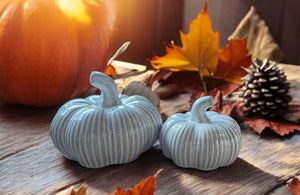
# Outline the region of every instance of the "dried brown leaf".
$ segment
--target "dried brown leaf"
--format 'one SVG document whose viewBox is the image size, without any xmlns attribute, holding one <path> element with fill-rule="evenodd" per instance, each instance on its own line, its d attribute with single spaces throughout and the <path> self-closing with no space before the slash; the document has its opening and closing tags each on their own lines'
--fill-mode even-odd
<svg viewBox="0 0 300 195">
<path fill-rule="evenodd" d="M 212 90 L 216 90 L 217 89 L 221 91 L 224 96 L 227 96 L 238 90 L 241 86 L 240 84 L 228 82 L 223 82 L 216 88 Z"/>
<path fill-rule="evenodd" d="M 214 90 L 213 92 L 212 90 L 210 96 L 212 93 L 216 93 L 214 97 L 214 104 L 211 108 L 210 110 L 213 111 L 217 112 L 223 115 L 224 115 L 232 116 L 235 109 L 236 110 L 239 105 L 239 102 L 232 102 L 226 101 L 223 99 L 223 95 L 221 91 L 219 90 Z"/>
<path fill-rule="evenodd" d="M 216 89 L 211 90 L 208 95 L 210 95 L 214 97 L 214 105 L 208 110 L 217 112 L 223 115 L 226 115 L 234 117 L 241 117 L 239 114 L 241 113 L 237 110 L 240 108 L 240 102 L 235 102 L 227 101 L 223 99 L 223 94 L 219 89 L 215 88 Z M 195 101 L 197 99 L 206 95 L 202 92 L 203 93 L 199 93 L 197 97 L 193 100 Z"/>
<path fill-rule="evenodd" d="M 215 97 L 217 94 L 219 90 L 221 92 L 223 96 L 227 96 L 231 94 L 239 89 L 241 85 L 239 84 L 222 81 L 222 82 L 214 80 L 208 82 L 211 84 L 215 81 L 215 82 L 219 82 L 217 85 L 218 87 L 213 88 L 209 90 L 208 95 Z M 193 89 L 190 101 L 191 102 L 193 103 L 195 100 L 204 95 L 206 95 L 202 92 L 204 91 L 200 91 L 196 88 Z"/>
<path fill-rule="evenodd" d="M 258 133 L 261 134 L 264 130 L 269 129 L 282 136 L 286 135 L 290 133 L 293 133 L 295 130 L 300 131 L 300 126 L 298 125 L 292 124 L 288 122 L 281 120 L 274 121 L 266 119 L 254 117 L 253 117 L 245 120 L 245 123 Z"/>
<path fill-rule="evenodd" d="M 266 58 L 275 61 L 280 61 L 286 57 L 283 52 L 278 45 L 274 40 L 270 32 L 269 28 L 266 24 L 264 20 L 262 20 L 253 6 L 252 5 L 250 9 L 245 16 L 240 22 L 234 32 L 230 35 L 229 40 L 234 39 L 242 39 L 248 37 L 247 47 L 250 55 L 254 58 L 264 59 Z"/>
</svg>

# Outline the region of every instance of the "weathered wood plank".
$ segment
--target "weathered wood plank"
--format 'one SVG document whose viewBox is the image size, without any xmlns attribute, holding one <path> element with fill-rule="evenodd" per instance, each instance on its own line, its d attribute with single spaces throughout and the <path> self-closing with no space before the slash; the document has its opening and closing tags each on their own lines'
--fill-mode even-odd
<svg viewBox="0 0 300 195">
<path fill-rule="evenodd" d="M 279 183 L 294 175 L 300 168 L 300 161 L 299 157 L 300 145 L 300 133 L 288 139 L 282 139 L 271 137 L 261 138 L 255 133 L 249 130 L 243 130 L 243 146 L 240 156 L 234 164 L 226 168 L 222 168 L 211 172 L 205 172 L 192 169 L 183 169 L 175 166 L 172 161 L 165 158 L 162 154 L 160 150 L 153 149 L 145 153 L 137 160 L 129 164 L 112 166 L 100 169 L 86 169 L 74 162 L 64 159 L 60 153 L 53 146 L 49 138 L 47 141 L 18 154 L 12 156 L 0 161 L 0 188 L 2 193 L 7 194 L 51 194 L 71 184 L 86 182 L 87 183 L 90 194 L 104 193 L 113 192 L 117 184 L 124 188 L 130 188 L 141 180 L 155 173 L 158 169 L 162 168 L 165 170 L 158 176 L 157 183 L 157 194 L 212 193 L 227 193 L 234 194 L 247 193 L 251 194 L 255 193 L 262 194 L 267 192 Z"/>
<path fill-rule="evenodd" d="M 61 155 L 54 147 L 51 142 L 50 137 L 48 137 L 48 140 L 23 152 L 17 154 L 0 161 L 0 182 L 1 180 L 0 188 L 2 194 L 53 194 L 53 190 L 57 189 L 57 185 L 63 186 L 72 183 L 76 183 L 76 177 L 73 177 L 72 172 L 69 170 L 72 169 L 72 162 L 71 166 L 67 166 L 64 160 Z M 83 173 L 86 177 L 89 171 L 79 166 L 74 168 L 74 174 L 78 174 L 79 178 Z"/>
<path fill-rule="evenodd" d="M 6 157 L 24 150 L 28 148 L 38 144 L 48 139 L 46 136 L 49 132 L 48 131 L 49 125 L 53 116 L 57 109 L 58 108 L 49 108 L 43 109 L 17 105 L 1 105 L 0 108 L 0 156 L 0 160 Z"/>
<path fill-rule="evenodd" d="M 288 190 L 286 186 L 287 185 L 284 185 L 274 191 L 270 192 L 270 194 L 275 195 L 291 195 L 291 194 Z"/>
</svg>

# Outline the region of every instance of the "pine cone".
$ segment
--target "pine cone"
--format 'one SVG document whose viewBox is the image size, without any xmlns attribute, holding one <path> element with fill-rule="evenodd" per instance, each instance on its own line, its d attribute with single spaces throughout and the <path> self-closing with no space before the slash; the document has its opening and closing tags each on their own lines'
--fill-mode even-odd
<svg viewBox="0 0 300 195">
<path fill-rule="evenodd" d="M 263 62 L 256 58 L 253 64 L 249 69 L 243 68 L 249 73 L 244 77 L 242 78 L 243 82 L 242 83 L 242 97 L 245 104 L 243 109 L 247 115 L 254 116 L 258 116 L 264 118 L 272 118 L 281 116 L 287 112 L 288 108 L 288 104 L 292 99 L 289 93 L 290 85 L 287 81 L 286 76 L 283 70 L 276 67 L 277 63 L 273 61 L 266 59 Z"/>
</svg>

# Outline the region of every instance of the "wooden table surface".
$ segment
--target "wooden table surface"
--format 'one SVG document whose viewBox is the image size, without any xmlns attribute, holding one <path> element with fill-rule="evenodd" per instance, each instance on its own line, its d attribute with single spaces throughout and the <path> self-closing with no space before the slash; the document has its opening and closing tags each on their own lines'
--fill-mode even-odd
<svg viewBox="0 0 300 195">
<path fill-rule="evenodd" d="M 300 174 L 300 131 L 284 137 L 271 134 L 261 136 L 241 123 L 243 146 L 238 158 L 233 164 L 227 167 L 208 172 L 191 169 L 186 169 L 175 166 L 172 161 L 164 157 L 161 151 L 154 148 L 144 153 L 134 162 L 122 165 L 115 165 L 98 169 L 87 169 L 74 162 L 65 159 L 59 151 L 53 145 L 49 135 L 49 125 L 58 108 L 33 108 L 27 106 L 0 104 L 0 195 L 17 194 L 53 194 L 63 190 L 72 185 L 78 186 L 86 182 L 88 189 L 88 194 L 105 194 L 114 192 L 117 185 L 125 189 L 131 188 L 141 180 L 150 176 L 160 169 L 164 169 L 157 178 L 157 187 L 156 194 L 242 194 L 289 194 L 286 188 L 286 183 L 291 177 Z M 288 65 L 283 65 L 289 80 L 294 87 L 292 94 L 296 100 L 300 98 L 300 67 Z M 168 113 L 168 107 L 179 107 L 187 100 L 188 94 L 183 94 L 168 100 L 161 101 L 161 109 Z M 145 78 L 146 73 L 123 79 L 116 79 L 121 91 L 125 82 Z"/>
</svg>

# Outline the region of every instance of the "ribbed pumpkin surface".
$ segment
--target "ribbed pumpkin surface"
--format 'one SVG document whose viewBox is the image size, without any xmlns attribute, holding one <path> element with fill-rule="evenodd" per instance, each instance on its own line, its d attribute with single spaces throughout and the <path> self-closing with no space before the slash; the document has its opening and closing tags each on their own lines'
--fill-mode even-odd
<svg viewBox="0 0 300 195">
<path fill-rule="evenodd" d="M 213 170 L 219 167 L 227 166 L 233 163 L 237 157 L 241 148 L 242 141 L 241 140 L 241 134 L 239 125 L 230 117 L 216 113 L 217 112 L 208 111 L 206 113 L 211 123 L 199 123 L 191 120 L 192 117 L 190 112 L 183 114 L 180 113 L 172 115 L 163 125 L 159 139 L 163 153 L 165 156 L 173 160 L 176 165 L 187 168 L 194 168 L 202 170 Z"/>
<path fill-rule="evenodd" d="M 160 129 L 162 122 L 161 116 L 157 108 L 146 98 L 139 96 L 131 96 L 119 95 L 122 105 L 108 108 L 103 108 L 99 107 L 99 96 L 95 95 L 84 99 L 75 99 L 68 102 L 59 109 L 51 124 L 50 133 L 54 145 L 63 153 L 65 157 L 78 162 L 84 167 L 95 168 L 103 167 L 108 165 L 125 163 L 130 162 L 139 157 L 141 153 L 151 148 L 154 143 L 158 138 Z"/>
</svg>

